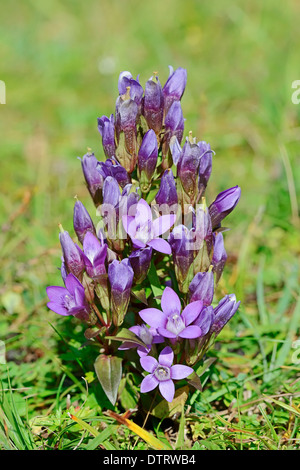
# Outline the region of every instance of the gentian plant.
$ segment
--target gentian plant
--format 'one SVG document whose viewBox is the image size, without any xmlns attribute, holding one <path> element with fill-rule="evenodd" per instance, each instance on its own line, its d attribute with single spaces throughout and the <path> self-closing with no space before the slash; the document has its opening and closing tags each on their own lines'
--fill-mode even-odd
<svg viewBox="0 0 300 470">
<path fill-rule="evenodd" d="M 49 309 L 60 315 L 71 315 L 86 324 L 85 337 L 92 346 L 98 349 L 95 365 L 96 374 L 109 400 L 115 405 L 122 376 L 134 372 L 142 398 L 143 394 L 156 393 L 165 400 L 172 402 L 176 389 L 184 384 L 201 389 L 201 383 L 196 371 L 221 330 L 237 311 L 240 303 L 232 293 L 226 295 L 218 302 L 214 301 L 216 287 L 222 275 L 227 258 L 223 234 L 223 221 L 239 202 L 241 191 L 238 185 L 220 192 L 213 201 L 207 201 L 206 192 L 212 170 L 214 152 L 207 142 L 197 140 L 190 131 L 184 140 L 184 121 L 181 104 L 187 81 L 186 69 L 181 68 L 174 70 L 170 67 L 170 75 L 163 87 L 156 72 L 143 86 L 127 71 L 121 73 L 118 82 L 118 93 L 114 115 L 98 117 L 97 124 L 103 149 L 98 158 L 90 151 L 80 159 L 87 189 L 96 208 L 94 221 L 80 200 L 76 199 L 73 217 L 74 237 L 60 226 L 59 237 L 62 249 L 61 275 L 64 286 L 47 287 Z"/>
</svg>

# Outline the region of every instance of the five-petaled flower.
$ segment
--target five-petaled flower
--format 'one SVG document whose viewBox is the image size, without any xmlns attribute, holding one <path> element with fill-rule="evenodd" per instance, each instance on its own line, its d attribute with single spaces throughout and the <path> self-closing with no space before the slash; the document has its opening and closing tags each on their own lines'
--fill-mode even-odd
<svg viewBox="0 0 300 470">
<path fill-rule="evenodd" d="M 170 229 L 175 222 L 176 218 L 176 214 L 169 214 L 163 215 L 153 220 L 151 208 L 144 199 L 140 199 L 136 206 L 136 212 L 134 216 L 130 215 L 124 215 L 122 219 L 125 231 L 127 232 L 131 239 L 133 244 L 136 248 L 142 248 L 149 246 L 162 253 L 171 254 L 171 249 L 169 243 L 165 240 L 158 237 Z"/>
<path fill-rule="evenodd" d="M 153 356 L 141 356 L 140 361 L 142 368 L 149 373 L 143 380 L 141 384 L 141 393 L 146 393 L 154 389 L 158 386 L 161 394 L 168 402 L 172 402 L 175 392 L 175 386 L 173 380 L 180 380 L 187 377 L 193 373 L 193 369 L 189 366 L 178 364 L 173 365 L 174 353 L 168 345 L 161 352 L 158 358 L 158 362 Z"/>
<path fill-rule="evenodd" d="M 140 311 L 139 314 L 143 321 L 152 327 L 157 329 L 158 333 L 164 337 L 173 340 L 180 338 L 192 339 L 199 338 L 202 334 L 201 328 L 196 325 L 191 325 L 201 312 L 203 305 L 202 301 L 198 300 L 187 305 L 181 313 L 181 303 L 179 298 L 175 291 L 171 287 L 166 287 L 161 298 L 161 305 L 162 311 L 156 308 L 147 308 Z"/>
</svg>

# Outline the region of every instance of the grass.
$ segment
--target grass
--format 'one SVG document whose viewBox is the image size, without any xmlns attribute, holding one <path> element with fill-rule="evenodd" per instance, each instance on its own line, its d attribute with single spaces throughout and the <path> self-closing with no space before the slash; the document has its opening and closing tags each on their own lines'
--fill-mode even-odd
<svg viewBox="0 0 300 470">
<path fill-rule="evenodd" d="M 80 2 L 22 2 L 10 1 L 1 15 L 1 78 L 6 84 L 6 105 L 0 108 L 1 137 L 0 262 L 0 339 L 6 346 L 6 364 L 0 364 L 0 449 L 151 449 L 149 442 L 108 414 L 109 410 L 120 415 L 137 404 L 137 385 L 131 376 L 123 384 L 123 390 L 115 409 L 104 398 L 93 371 L 94 351 L 84 345 L 83 328 L 74 321 L 56 316 L 46 309 L 45 286 L 59 283 L 60 248 L 58 241 L 58 222 L 71 232 L 74 195 L 78 196 L 93 215 L 93 208 L 83 182 L 78 158 L 90 147 L 101 157 L 100 140 L 96 125 L 96 117 L 113 112 L 119 71 L 128 69 L 144 83 L 157 69 L 162 82 L 168 77 L 168 64 L 188 68 L 188 84 L 182 103 L 186 121 L 186 134 L 191 128 L 198 139 L 209 141 L 216 153 L 208 197 L 212 198 L 223 189 L 239 184 L 243 191 L 238 208 L 227 218 L 232 231 L 225 234 L 229 258 L 217 295 L 234 292 L 243 303 L 238 314 L 226 327 L 209 357 L 217 359 L 202 376 L 203 392 L 191 391 L 181 414 L 166 419 L 167 411 L 149 416 L 145 428 L 164 445 L 174 448 L 199 450 L 212 449 L 300 449 L 300 365 L 295 345 L 300 333 L 299 277 L 300 107 L 291 103 L 292 82 L 299 78 L 299 5 L 297 1 L 253 1 L 247 4 L 231 0 L 225 3 L 171 0 L 154 2 L 91 0 L 88 8 Z M 128 420 L 142 427 L 144 418 L 133 412 Z"/>
</svg>

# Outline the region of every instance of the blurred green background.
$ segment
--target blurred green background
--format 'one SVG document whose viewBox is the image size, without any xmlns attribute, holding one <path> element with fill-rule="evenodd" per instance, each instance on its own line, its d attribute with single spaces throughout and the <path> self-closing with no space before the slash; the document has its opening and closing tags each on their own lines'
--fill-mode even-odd
<svg viewBox="0 0 300 470">
<path fill-rule="evenodd" d="M 219 293 L 236 293 L 243 303 L 242 313 L 232 326 L 241 325 L 241 318 L 248 318 L 252 325 L 281 325 L 276 339 L 283 342 L 298 296 L 300 161 L 300 106 L 292 103 L 292 82 L 300 78 L 299 51 L 300 37 L 300 3 L 296 0 L 209 1 L 173 0 L 143 2 L 135 0 L 89 0 L 85 2 L 66 0 L 20 1 L 8 0 L 1 9 L 0 50 L 1 78 L 6 84 L 6 104 L 0 107 L 1 144 L 0 255 L 0 327 L 0 338 L 6 343 L 8 361 L 31 362 L 47 361 L 55 349 L 57 338 L 50 323 L 63 330 L 65 321 L 46 309 L 45 286 L 59 283 L 60 248 L 58 241 L 58 222 L 71 232 L 74 195 L 78 196 L 94 216 L 94 210 L 83 181 L 79 158 L 91 147 L 99 159 L 104 157 L 96 117 L 114 112 L 119 72 L 129 69 L 134 76 L 139 74 L 142 86 L 155 70 L 163 84 L 167 78 L 170 66 L 187 68 L 189 81 L 181 103 L 186 121 L 185 135 L 191 130 L 198 139 L 208 141 L 215 151 L 213 172 L 207 196 L 211 202 L 218 192 L 237 184 L 243 189 L 238 207 L 227 219 L 231 230 L 224 236 L 229 257 Z M 290 334 L 290 342 L 298 338 L 298 322 Z M 228 335 L 234 337 L 236 330 L 228 328 Z"/>
</svg>

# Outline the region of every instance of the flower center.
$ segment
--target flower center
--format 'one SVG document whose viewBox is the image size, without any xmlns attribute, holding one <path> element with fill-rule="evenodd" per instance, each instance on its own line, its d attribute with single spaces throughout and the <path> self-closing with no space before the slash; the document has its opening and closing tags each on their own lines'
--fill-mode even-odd
<svg viewBox="0 0 300 470">
<path fill-rule="evenodd" d="M 166 327 L 167 330 L 177 335 L 182 331 L 185 329 L 185 324 L 181 316 L 176 313 L 174 313 L 168 317 L 168 319 Z"/>
<path fill-rule="evenodd" d="M 68 295 L 65 295 L 63 302 L 65 308 L 67 308 L 69 310 L 76 306 L 76 304 L 75 300 L 72 296 L 67 294 Z"/>
<path fill-rule="evenodd" d="M 170 368 L 168 367 L 159 365 L 156 369 L 154 373 L 155 376 L 159 381 L 163 381 L 171 379 L 170 378 Z"/>
<path fill-rule="evenodd" d="M 138 225 L 137 224 L 135 238 L 142 242 L 146 244 L 151 238 L 151 232 L 152 226 L 151 221 L 147 221 L 143 223 Z"/>
</svg>

